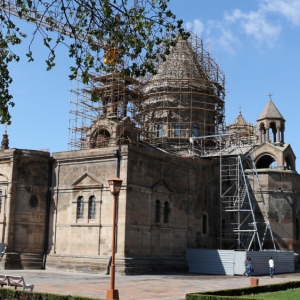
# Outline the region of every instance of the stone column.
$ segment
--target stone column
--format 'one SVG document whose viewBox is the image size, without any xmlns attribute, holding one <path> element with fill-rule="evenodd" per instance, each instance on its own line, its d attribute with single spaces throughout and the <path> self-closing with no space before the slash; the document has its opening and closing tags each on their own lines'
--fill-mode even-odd
<svg viewBox="0 0 300 300">
<path fill-rule="evenodd" d="M 11 235 L 10 234 L 9 229 L 10 231 L 10 225 L 11 203 L 11 188 L 12 187 L 8 186 L 5 208 L 6 209 L 5 214 L 5 221 L 4 238 L 4 242 L 7 246 L 6 252 L 7 252 L 11 251 L 11 247 L 9 239 Z"/>
<path fill-rule="evenodd" d="M 266 130 L 265 142 L 270 142 L 269 137 L 269 127 L 267 127 Z"/>
<path fill-rule="evenodd" d="M 263 129 L 259 128 L 259 144 L 263 143 L 262 142 L 262 130 Z"/>
<path fill-rule="evenodd" d="M 281 142 L 280 135 L 280 129 L 281 128 L 277 127 L 277 141 L 280 142 Z"/>
</svg>

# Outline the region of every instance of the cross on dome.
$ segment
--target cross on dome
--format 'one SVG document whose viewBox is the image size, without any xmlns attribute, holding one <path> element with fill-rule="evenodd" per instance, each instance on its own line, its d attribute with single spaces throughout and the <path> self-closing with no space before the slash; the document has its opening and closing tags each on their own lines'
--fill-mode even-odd
<svg viewBox="0 0 300 300">
<path fill-rule="evenodd" d="M 273 94 L 270 92 L 271 93 L 267 95 L 271 98 L 269 99 L 272 100 L 272 98 Z"/>
</svg>

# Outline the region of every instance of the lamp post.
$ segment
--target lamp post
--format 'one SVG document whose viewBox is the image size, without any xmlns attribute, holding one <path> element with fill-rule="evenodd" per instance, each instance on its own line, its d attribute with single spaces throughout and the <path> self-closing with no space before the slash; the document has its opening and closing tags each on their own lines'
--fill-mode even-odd
<svg viewBox="0 0 300 300">
<path fill-rule="evenodd" d="M 114 178 L 108 180 L 110 191 L 114 198 L 113 211 L 113 218 L 112 239 L 112 256 L 110 272 L 111 277 L 110 278 L 110 288 L 111 289 L 107 290 L 106 296 L 106 299 L 111 300 L 119 300 L 119 297 L 118 290 L 115 289 L 115 246 L 116 224 L 116 206 L 117 198 L 119 195 L 122 184 L 122 180 L 118 177 L 114 177 Z"/>
</svg>

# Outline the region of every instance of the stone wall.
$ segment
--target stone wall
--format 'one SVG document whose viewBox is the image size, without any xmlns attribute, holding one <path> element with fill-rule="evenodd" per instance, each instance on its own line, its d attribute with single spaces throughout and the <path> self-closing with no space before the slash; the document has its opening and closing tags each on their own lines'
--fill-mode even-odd
<svg viewBox="0 0 300 300">
<path fill-rule="evenodd" d="M 267 208 L 277 249 L 282 250 L 289 250 L 300 251 L 300 244 L 295 235 L 295 222 L 296 218 L 300 219 L 300 207 L 299 203 L 300 199 L 300 175 L 294 171 L 273 169 L 259 169 L 258 173 L 261 184 L 263 194 Z M 270 242 L 270 237 L 266 241 L 266 247 L 272 248 Z M 258 194 L 256 199 L 260 200 L 260 196 Z M 262 207 L 260 207 L 261 211 Z"/>
<path fill-rule="evenodd" d="M 4 268 L 14 268 L 18 267 L 27 268 L 41 268 L 44 249 L 45 238 L 46 208 L 49 170 L 49 158 L 50 154 L 46 152 L 30 150 L 10 149 L 0 152 L 0 174 L 3 181 L 6 177 L 6 182 L 1 181 L 3 195 L 2 200 L 1 221 L 1 227 L 2 241 L 7 244 L 6 254 L 2 260 L 6 264 Z"/>
<path fill-rule="evenodd" d="M 56 153 L 53 156 L 55 162 L 53 170 L 53 188 L 52 192 L 53 196 L 50 215 L 52 216 L 50 223 L 49 248 L 49 254 L 47 260 L 47 269 L 63 269 L 83 271 L 104 271 L 111 255 L 113 203 L 113 196 L 110 194 L 108 186 L 108 179 L 116 176 L 116 159 L 113 155 L 113 147 L 76 151 Z M 120 193 L 118 205 L 118 224 L 117 255 L 123 256 L 124 250 L 125 226 L 125 218 L 127 175 L 127 156 L 126 147 L 122 147 L 122 155 L 120 169 L 120 176 L 124 182 Z M 84 206 L 82 219 L 77 217 L 77 201 L 78 197 L 84 197 Z M 95 197 L 95 217 L 89 218 L 89 201 L 90 197 Z"/>
<path fill-rule="evenodd" d="M 210 160 L 183 158 L 144 148 L 130 147 L 128 152 L 128 179 L 126 221 L 126 238 L 125 253 L 126 257 L 131 257 L 137 262 L 143 260 L 144 264 L 148 263 L 149 268 L 155 271 L 181 269 L 186 268 L 185 261 L 185 248 L 215 248 L 218 244 L 219 217 L 218 208 L 219 203 L 218 182 L 218 176 L 215 167 L 219 165 Z M 207 228 L 203 229 L 203 218 L 206 214 Z M 168 220 L 165 219 L 166 202 L 168 205 Z M 158 218 L 157 215 L 157 203 L 161 204 Z M 178 260 L 174 266 L 174 259 Z"/>
<path fill-rule="evenodd" d="M 201 160 L 185 159 L 144 147 L 122 146 L 121 151 L 120 176 L 123 182 L 118 204 L 118 213 L 116 265 L 117 272 L 126 274 L 173 270 L 186 270 L 185 251 L 187 247 L 217 247 L 218 231 L 219 226 L 217 206 L 219 202 L 218 191 L 218 171 L 213 169 L 219 165 L 210 160 Z M 59 269 L 94 272 L 105 272 L 108 261 L 111 255 L 111 243 L 113 198 L 108 189 L 108 179 L 116 175 L 116 159 L 113 155 L 114 148 L 104 148 L 60 153 L 54 154 L 53 189 L 53 198 L 51 212 L 51 228 L 49 238 L 49 254 L 47 258 L 47 269 Z M 95 219 L 89 219 L 88 212 L 88 200 L 91 195 L 96 196 L 96 214 Z M 82 218 L 77 218 L 77 200 L 80 195 L 84 197 L 84 213 Z M 158 223 L 155 219 L 155 207 L 157 199 L 161 202 L 160 219 Z M 164 220 L 164 204 L 168 201 L 168 221 Z M 205 232 L 203 226 L 203 218 L 204 214 L 207 222 Z"/>
</svg>

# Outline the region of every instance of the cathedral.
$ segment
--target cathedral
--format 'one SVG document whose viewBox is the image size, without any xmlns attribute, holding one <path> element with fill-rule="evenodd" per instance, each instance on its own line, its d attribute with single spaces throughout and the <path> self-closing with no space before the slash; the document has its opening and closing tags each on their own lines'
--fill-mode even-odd
<svg viewBox="0 0 300 300">
<path fill-rule="evenodd" d="M 233 124 L 225 125 L 225 75 L 203 46 L 202 41 L 192 34 L 188 40 L 179 39 L 166 60 L 158 64 L 156 74 L 146 79 L 131 78 L 118 73 L 91 75 L 91 85 L 81 90 L 82 99 L 75 99 L 70 125 L 71 138 L 69 142 L 71 150 L 52 154 L 42 151 L 9 148 L 8 134 L 4 132 L 0 154 L 0 238 L 5 247 L 0 262 L 2 269 L 42 269 L 102 273 L 106 271 L 111 255 L 114 199 L 109 190 L 108 179 L 118 176 L 123 181 L 117 204 L 117 224 L 115 250 L 116 271 L 122 274 L 134 274 L 167 271 L 183 271 L 187 269 L 185 256 L 186 250 L 192 248 L 215 249 L 260 250 L 266 249 L 300 251 L 299 232 L 300 206 L 300 177 L 295 168 L 296 157 L 291 146 L 284 138 L 285 120 L 271 98 L 262 111 L 258 111 L 255 125 L 247 122 L 240 112 Z M 90 93 L 99 93 L 100 101 L 95 104 L 90 101 Z"/>
</svg>

